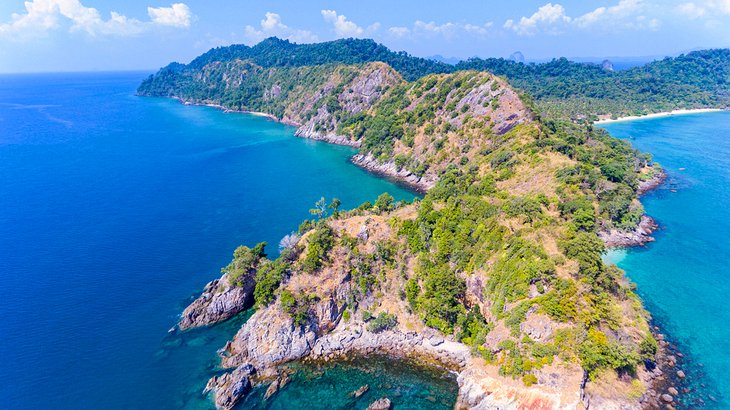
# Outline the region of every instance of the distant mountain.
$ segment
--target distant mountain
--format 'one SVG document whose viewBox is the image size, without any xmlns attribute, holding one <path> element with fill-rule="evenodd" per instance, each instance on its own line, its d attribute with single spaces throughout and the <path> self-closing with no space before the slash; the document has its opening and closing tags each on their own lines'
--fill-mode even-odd
<svg viewBox="0 0 730 410">
<path fill-rule="evenodd" d="M 522 52 L 518 51 L 516 51 L 509 56 L 508 60 L 513 61 L 519 63 L 523 63 L 525 62 L 525 58 Z"/>
<path fill-rule="evenodd" d="M 454 57 L 445 57 L 441 55 L 432 55 L 434 56 L 427 57 L 428 59 L 444 63 L 451 65 L 454 65 L 462 61 L 462 59 Z"/>
</svg>

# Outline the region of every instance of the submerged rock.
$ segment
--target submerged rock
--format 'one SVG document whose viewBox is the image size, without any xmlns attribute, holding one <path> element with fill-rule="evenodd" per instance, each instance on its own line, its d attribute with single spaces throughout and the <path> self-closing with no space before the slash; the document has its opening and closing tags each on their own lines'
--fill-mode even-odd
<svg viewBox="0 0 730 410">
<path fill-rule="evenodd" d="M 358 389 L 352 393 L 353 397 L 358 398 L 365 394 L 369 389 L 369 385 L 366 384 Z"/>
<path fill-rule="evenodd" d="M 389 410 L 391 407 L 391 401 L 387 398 L 381 398 L 370 404 L 367 408 L 367 410 Z"/>
</svg>

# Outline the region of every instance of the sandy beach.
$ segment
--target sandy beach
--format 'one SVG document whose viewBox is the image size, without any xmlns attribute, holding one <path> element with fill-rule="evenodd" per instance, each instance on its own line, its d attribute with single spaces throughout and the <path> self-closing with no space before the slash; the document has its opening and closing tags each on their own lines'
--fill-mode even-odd
<svg viewBox="0 0 730 410">
<path fill-rule="evenodd" d="M 629 121 L 641 119 L 646 119 L 655 118 L 678 115 L 683 115 L 703 113 L 712 112 L 723 111 L 722 109 L 708 108 L 702 109 L 683 109 L 657 113 L 649 114 L 641 116 L 632 116 L 622 117 L 615 119 L 603 119 L 593 122 L 597 125 L 616 122 Z"/>
</svg>

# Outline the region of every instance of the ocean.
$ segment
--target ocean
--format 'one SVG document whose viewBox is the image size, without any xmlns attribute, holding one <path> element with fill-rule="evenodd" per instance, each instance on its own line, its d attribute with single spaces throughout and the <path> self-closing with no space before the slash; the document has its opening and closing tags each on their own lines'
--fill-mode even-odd
<svg viewBox="0 0 730 410">
<path fill-rule="evenodd" d="M 730 112 L 718 112 L 611 123 L 603 126 L 614 136 L 629 139 L 636 148 L 653 154 L 653 159 L 663 165 L 668 174 L 667 182 L 657 190 L 641 198 L 647 213 L 658 221 L 660 229 L 655 235 L 656 241 L 642 248 L 611 251 L 606 257 L 625 270 L 629 278 L 636 283 L 638 292 L 660 328 L 679 348 L 686 360 L 679 367 L 688 374 L 687 383 L 692 392 L 679 396 L 684 408 L 705 404 L 705 408 L 730 408 L 730 379 L 726 376 L 730 364 L 730 263 L 730 241 L 727 236 L 730 231 Z"/>
<path fill-rule="evenodd" d="M 0 352 L 0 409 L 86 409 L 212 409 L 212 402 L 201 394 L 207 379 L 218 372 L 216 351 L 235 333 L 250 312 L 220 326 L 174 335 L 167 334 L 183 308 L 229 261 L 236 246 L 268 241 L 270 255 L 276 255 L 279 239 L 295 230 L 319 197 L 342 199 L 343 208 L 352 208 L 387 191 L 399 200 L 412 200 L 416 194 L 354 166 L 348 160 L 354 149 L 294 137 L 294 129 L 258 116 L 226 113 L 210 107 L 185 106 L 174 100 L 136 97 L 133 92 L 147 73 L 113 73 L 0 75 Z M 304 370 L 278 397 L 262 404 L 257 390 L 245 407 L 286 408 L 309 402 L 309 408 L 363 408 L 379 394 L 388 395 L 402 407 L 443 409 L 453 407 L 457 389 L 453 376 L 405 364 L 387 367 L 375 361 Z M 368 382 L 373 390 L 359 401 L 353 401 L 348 394 Z"/>
</svg>

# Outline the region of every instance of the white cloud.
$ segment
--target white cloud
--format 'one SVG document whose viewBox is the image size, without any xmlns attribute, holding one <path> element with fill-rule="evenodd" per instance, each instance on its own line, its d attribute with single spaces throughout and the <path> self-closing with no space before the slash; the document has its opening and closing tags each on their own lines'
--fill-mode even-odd
<svg viewBox="0 0 730 410">
<path fill-rule="evenodd" d="M 644 30 L 657 30 L 662 23 L 656 18 L 648 17 L 647 12 L 657 11 L 656 7 L 648 5 L 644 0 L 621 0 L 613 6 L 602 6 L 577 17 L 569 16 L 562 5 L 549 3 L 541 7 L 530 17 L 522 17 L 519 21 L 509 20 L 504 23 L 504 28 L 512 30 L 519 35 L 533 35 L 539 32 L 550 34 L 558 34 L 569 28 L 587 29 L 594 28 L 609 30 L 623 29 Z"/>
<path fill-rule="evenodd" d="M 193 16 L 188 6 L 183 3 L 176 3 L 169 7 L 161 7 L 157 8 L 149 7 L 147 8 L 149 17 L 151 18 L 152 22 L 161 25 L 166 26 L 187 28 L 190 27 Z"/>
<path fill-rule="evenodd" d="M 580 28 L 586 28 L 599 25 L 604 28 L 652 29 L 656 29 L 659 23 L 657 19 L 645 17 L 644 13 L 648 10 L 648 6 L 641 0 L 622 0 L 614 6 L 608 7 L 600 7 L 592 11 L 574 19 L 574 23 Z"/>
<path fill-rule="evenodd" d="M 347 20 L 346 16 L 337 14 L 336 10 L 321 10 L 321 14 L 325 21 L 333 25 L 334 31 L 338 38 L 353 37 L 358 37 L 362 36 L 365 30 L 352 21 Z"/>
<path fill-rule="evenodd" d="M 395 27 L 390 27 L 388 30 L 389 34 L 395 37 L 400 38 L 407 37 L 411 34 L 411 30 L 409 28 L 401 26 L 393 26 Z"/>
<path fill-rule="evenodd" d="M 692 20 L 705 17 L 710 18 L 715 18 L 724 15 L 730 15 L 730 0 L 707 0 L 696 2 L 688 2 L 679 4 L 675 9 L 676 13 Z"/>
<path fill-rule="evenodd" d="M 189 27 L 192 16 L 188 7 L 181 3 L 176 4 L 169 8 L 148 8 L 149 13 L 152 20 L 145 22 L 122 15 L 116 12 L 112 11 L 109 19 L 104 19 L 97 9 L 85 6 L 78 0 L 33 0 L 25 2 L 25 13 L 13 13 L 9 22 L 0 24 L 0 38 L 22 40 L 46 35 L 49 31 L 59 29 L 67 25 L 70 32 L 82 32 L 91 36 L 109 35 L 114 36 L 126 36 L 139 34 L 153 26 L 170 25 L 177 27 Z M 177 20 L 170 20 L 173 16 Z M 173 13 L 166 11 L 171 9 Z"/>
<path fill-rule="evenodd" d="M 467 23 L 460 23 L 448 22 L 440 24 L 432 21 L 428 22 L 417 20 L 411 27 L 399 26 L 393 26 L 388 29 L 388 33 L 391 37 L 398 38 L 432 38 L 438 36 L 450 39 L 458 36 L 463 33 L 473 35 L 484 36 L 490 34 L 493 23 L 489 22 L 482 25 Z"/>
<path fill-rule="evenodd" d="M 505 22 L 504 27 L 515 31 L 518 35 L 533 35 L 541 28 L 553 34 L 557 33 L 561 25 L 570 23 L 571 18 L 566 15 L 564 7 L 558 4 L 547 3 L 541 7 L 529 17 L 522 17 L 519 22 L 515 22 L 511 19 Z"/>
<path fill-rule="evenodd" d="M 245 36 L 249 43 L 256 43 L 268 37 L 275 36 L 293 41 L 299 43 L 309 43 L 318 41 L 318 37 L 310 31 L 292 28 L 282 23 L 280 15 L 272 12 L 267 12 L 264 19 L 260 21 L 260 27 L 256 28 L 250 25 L 245 26 Z"/>
</svg>

